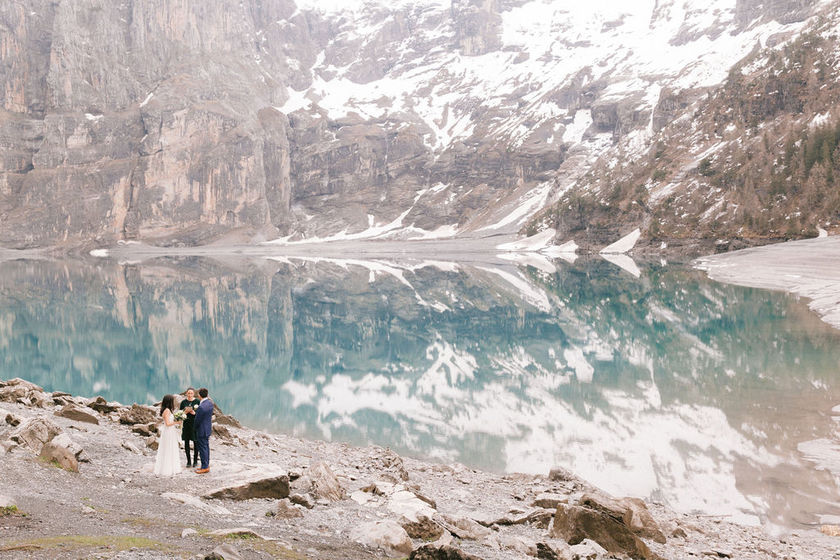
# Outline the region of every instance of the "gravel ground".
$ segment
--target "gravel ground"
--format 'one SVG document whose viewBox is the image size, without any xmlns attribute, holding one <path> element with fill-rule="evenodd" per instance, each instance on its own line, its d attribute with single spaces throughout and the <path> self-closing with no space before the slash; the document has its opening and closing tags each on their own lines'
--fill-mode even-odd
<svg viewBox="0 0 840 560">
<path fill-rule="evenodd" d="M 200 497 L 217 488 L 235 484 L 258 473 L 288 472 L 304 481 L 311 466 L 320 461 L 328 465 L 349 496 L 374 483 L 381 489 L 396 483 L 434 502 L 437 513 L 460 519 L 494 520 L 536 512 L 534 500 L 548 492 L 573 501 L 584 492 L 596 491 L 580 479 L 550 480 L 548 476 L 499 475 L 473 470 L 457 464 L 445 465 L 400 457 L 386 449 L 305 440 L 230 426 L 231 440 L 211 439 L 211 472 L 203 476 L 187 471 L 170 478 L 157 478 L 151 472 L 155 454 L 143 437 L 116 421 L 116 413 L 101 415 L 99 426 L 53 416 L 58 407 L 48 403 L 46 407 L 0 402 L 0 442 L 5 441 L 13 428 L 2 422 L 9 412 L 23 420 L 38 416 L 50 419 L 83 448 L 90 462 L 81 462 L 78 474 L 42 462 L 34 451 L 21 445 L 0 453 L 0 496 L 10 497 L 19 510 L 0 516 L 0 558 L 109 558 L 122 559 L 202 558 L 221 545 L 229 548 L 227 556 L 243 558 L 336 559 L 403 558 L 408 554 L 360 544 L 351 537 L 358 526 L 371 521 L 400 519 L 384 496 L 363 504 L 348 498 L 332 502 L 322 500 L 310 509 L 291 506 L 303 516 L 290 519 L 267 515 L 278 510 L 277 499 L 225 500 L 201 499 L 200 507 L 175 502 L 163 494 L 176 493 Z M 840 559 L 840 540 L 815 531 L 799 531 L 780 537 L 767 535 L 759 528 L 741 527 L 716 518 L 676 514 L 655 503 L 647 506 L 668 540 L 665 544 L 646 542 L 661 558 L 814 559 Z M 548 537 L 548 529 L 528 524 L 489 524 L 491 528 L 475 539 L 455 538 L 452 545 L 485 560 L 529 559 L 536 543 L 546 543 L 568 554 L 568 545 Z M 214 530 L 245 527 L 260 537 L 221 537 L 208 534 Z M 423 545 L 423 539 L 414 539 L 413 547 Z"/>
</svg>

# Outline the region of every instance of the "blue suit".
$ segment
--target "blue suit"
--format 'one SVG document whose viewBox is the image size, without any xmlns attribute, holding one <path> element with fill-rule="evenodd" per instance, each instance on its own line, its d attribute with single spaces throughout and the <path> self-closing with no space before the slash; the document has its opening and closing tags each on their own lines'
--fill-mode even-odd
<svg viewBox="0 0 840 560">
<path fill-rule="evenodd" d="M 212 416 L 214 408 L 213 402 L 208 398 L 200 403 L 195 412 L 195 418 L 194 422 L 196 438 L 196 444 L 201 460 L 201 469 L 209 469 L 209 438 L 212 432 Z"/>
</svg>

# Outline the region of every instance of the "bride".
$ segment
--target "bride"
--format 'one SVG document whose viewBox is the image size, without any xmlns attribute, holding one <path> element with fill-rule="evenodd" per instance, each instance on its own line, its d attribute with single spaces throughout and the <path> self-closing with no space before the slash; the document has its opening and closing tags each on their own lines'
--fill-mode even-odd
<svg viewBox="0 0 840 560">
<path fill-rule="evenodd" d="M 162 400 L 160 413 L 163 418 L 163 424 L 160 430 L 161 433 L 154 468 L 154 474 L 160 476 L 171 476 L 181 472 L 179 444 L 178 446 L 179 435 L 174 417 L 174 395 L 169 394 L 164 396 Z"/>
</svg>

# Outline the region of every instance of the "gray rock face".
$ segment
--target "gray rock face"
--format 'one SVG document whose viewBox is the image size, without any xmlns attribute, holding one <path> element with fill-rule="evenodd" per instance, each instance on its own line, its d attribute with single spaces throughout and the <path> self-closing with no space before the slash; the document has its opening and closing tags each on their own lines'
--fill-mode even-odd
<svg viewBox="0 0 840 560">
<path fill-rule="evenodd" d="M 320 237 L 396 224 L 407 237 L 413 227 L 431 231 L 445 225 L 469 234 L 491 224 L 521 204 L 520 196 L 539 184 L 574 177 L 580 162 L 567 157 L 570 150 L 592 154 L 634 131 L 656 129 L 683 106 L 678 94 L 666 94 L 658 105 L 652 92 L 678 90 L 682 68 L 648 69 L 648 61 L 624 63 L 633 50 L 585 61 L 560 76 L 557 61 L 572 59 L 623 24 L 624 15 L 583 36 L 569 18 L 532 30 L 546 40 L 533 42 L 506 18 L 524 3 L 493 0 L 454 0 L 448 8 L 367 3 L 361 10 L 338 15 L 298 9 L 293 0 L 219 0 L 213 4 L 177 1 L 115 3 L 104 0 L 24 0 L 0 5 L 4 57 L 0 64 L 0 247 L 112 245 L 119 241 L 139 240 L 173 246 L 198 244 L 221 238 L 246 242 L 286 235 Z M 738 0 L 734 17 L 713 13 L 708 29 L 687 18 L 671 37 L 672 46 L 748 31 L 753 21 L 802 21 L 813 14 L 815 0 Z M 665 0 L 648 15 L 650 26 L 669 26 L 673 1 Z M 638 70 L 646 78 L 628 88 L 627 76 Z"/>
<path fill-rule="evenodd" d="M 186 242 L 238 228 L 260 228 L 269 224 L 272 212 L 280 220 L 288 209 L 288 164 L 284 116 L 270 108 L 284 93 L 266 74 L 282 77 L 282 62 L 262 64 L 261 51 L 253 39 L 257 29 L 290 14 L 294 5 L 283 0 L 244 4 L 226 0 L 210 9 L 204 4 L 186 4 L 173 0 L 154 6 L 144 3 L 117 4 L 96 0 L 50 2 L 33 0 L 0 6 L 6 52 L 0 85 L 6 93 L 0 106 L 0 138 L 8 138 L 13 148 L 0 150 L 0 215 L 6 227 L 0 228 L 0 244 L 14 246 L 44 245 L 83 239 L 161 238 Z M 185 232 L 183 239 L 171 238 L 175 232 Z"/>
</svg>

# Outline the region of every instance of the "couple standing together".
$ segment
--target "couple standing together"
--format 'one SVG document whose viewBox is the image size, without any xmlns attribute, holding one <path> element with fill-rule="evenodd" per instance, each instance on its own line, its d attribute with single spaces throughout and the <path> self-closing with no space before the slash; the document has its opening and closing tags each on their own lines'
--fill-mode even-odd
<svg viewBox="0 0 840 560">
<path fill-rule="evenodd" d="M 184 447 L 187 459 L 187 468 L 198 467 L 195 472 L 199 474 L 209 473 L 209 438 L 212 431 L 212 419 L 214 404 L 208 397 L 208 391 L 205 387 L 198 390 L 199 399 L 195 399 L 195 389 L 188 388 L 182 401 L 178 413 L 174 411 L 175 395 L 165 395 L 162 400 L 160 413 L 163 418 L 160 440 L 153 473 L 160 476 L 170 476 L 178 473 L 182 470 L 180 465 L 177 427 L 182 422 L 181 438 L 184 442 Z M 193 458 L 191 463 L 190 444 L 191 440 L 194 444 Z M 199 456 L 201 460 L 200 468 L 198 464 Z"/>
</svg>

